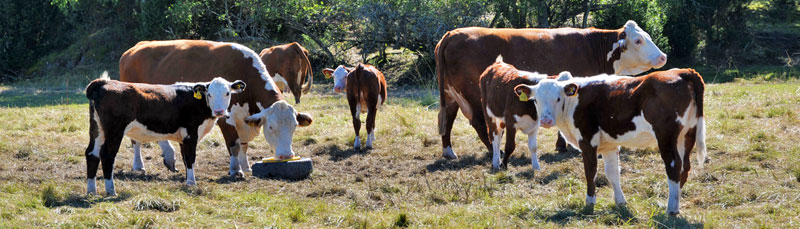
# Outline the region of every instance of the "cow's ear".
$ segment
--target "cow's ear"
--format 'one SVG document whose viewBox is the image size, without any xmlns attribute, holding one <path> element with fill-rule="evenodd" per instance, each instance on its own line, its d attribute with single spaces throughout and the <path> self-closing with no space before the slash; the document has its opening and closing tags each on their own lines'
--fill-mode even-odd
<svg viewBox="0 0 800 229">
<path fill-rule="evenodd" d="M 231 84 L 231 92 L 234 93 L 240 93 L 244 91 L 246 87 L 246 85 L 243 81 L 239 80 L 237 80 Z"/>
<path fill-rule="evenodd" d="M 570 83 L 564 87 L 564 92 L 566 96 L 573 96 L 578 94 L 579 87 L 578 85 L 574 83 Z"/>
<path fill-rule="evenodd" d="M 532 91 L 529 85 L 523 84 L 518 84 L 514 89 L 514 91 L 516 95 L 519 99 L 520 101 L 524 102 L 528 101 L 532 92 Z"/>
<path fill-rule="evenodd" d="M 304 127 L 311 125 L 312 121 L 313 123 L 313 118 L 308 114 L 304 113 L 300 113 L 298 112 L 296 116 L 297 121 L 299 126 Z"/>
<path fill-rule="evenodd" d="M 349 73 L 355 70 L 355 68 L 351 67 L 347 67 L 341 66 Z"/>
<path fill-rule="evenodd" d="M 202 99 L 203 95 L 206 91 L 207 90 L 207 86 L 204 84 L 196 84 L 193 88 L 193 97 L 197 99 Z"/>
<path fill-rule="evenodd" d="M 334 70 L 329 68 L 326 68 L 322 70 L 323 75 L 328 79 L 332 77 L 332 72 L 333 74 Z"/>
</svg>

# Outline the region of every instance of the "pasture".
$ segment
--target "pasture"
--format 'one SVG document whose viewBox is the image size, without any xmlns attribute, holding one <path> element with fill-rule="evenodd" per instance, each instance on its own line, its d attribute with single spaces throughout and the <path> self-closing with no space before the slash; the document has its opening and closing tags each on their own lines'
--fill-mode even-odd
<svg viewBox="0 0 800 229">
<path fill-rule="evenodd" d="M 611 187 L 604 180 L 602 165 L 598 165 L 598 202 L 593 215 L 583 211 L 586 190 L 581 159 L 578 152 L 554 153 L 556 130 L 540 130 L 539 141 L 541 171 L 532 172 L 523 134 L 516 135 L 518 144 L 507 171 L 492 173 L 489 154 L 463 116 L 459 115 L 454 127 L 453 144 L 459 160 L 441 159 L 440 137 L 436 127 L 438 92 L 430 88 L 390 88 L 388 102 L 378 111 L 375 149 L 358 152 L 352 149 L 353 130 L 346 100 L 342 95 L 332 93 L 331 85 L 315 85 L 312 95 L 305 95 L 296 110 L 309 113 L 315 118 L 312 126 L 296 129 L 293 148 L 301 156 L 313 158 L 315 166 L 311 179 L 297 181 L 272 180 L 250 177 L 235 180 L 227 175 L 229 157 L 218 127 L 199 144 L 196 171 L 198 186 L 184 186 L 185 168 L 179 159 L 176 167 L 180 172 L 172 173 L 162 166 L 160 152 L 155 143 L 143 148 L 146 172 L 132 172 L 132 153 L 129 139 L 124 141 L 117 158 L 115 174 L 118 196 L 104 196 L 102 182 L 98 182 L 99 196 L 86 196 L 86 168 L 84 152 L 88 142 L 88 103 L 83 93 L 85 82 L 100 75 L 94 71 L 83 75 L 63 76 L 0 86 L 0 180 L 0 227 L 298 227 L 344 227 L 367 228 L 405 227 L 501 228 L 518 227 L 586 227 L 624 226 L 665 228 L 680 227 L 767 227 L 800 228 L 800 80 L 754 79 L 707 85 L 705 95 L 708 149 L 711 160 L 702 171 L 694 169 L 682 191 L 681 214 L 676 217 L 666 216 L 667 184 L 662 161 L 655 149 L 625 150 L 621 153 L 622 187 L 628 199 L 627 207 L 615 207 Z M 251 162 L 272 154 L 261 134 L 250 146 Z"/>
</svg>

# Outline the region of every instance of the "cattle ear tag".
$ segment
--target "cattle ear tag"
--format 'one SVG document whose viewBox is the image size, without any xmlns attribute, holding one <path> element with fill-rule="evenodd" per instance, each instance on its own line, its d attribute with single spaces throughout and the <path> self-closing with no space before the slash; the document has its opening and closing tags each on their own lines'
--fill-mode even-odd
<svg viewBox="0 0 800 229">
<path fill-rule="evenodd" d="M 519 96 L 519 100 L 523 102 L 527 102 L 528 101 L 528 97 L 526 93 L 525 92 L 521 92 Z"/>
<path fill-rule="evenodd" d="M 200 91 L 195 91 L 194 94 L 194 98 L 199 99 L 197 100 L 202 99 L 202 95 Z"/>
</svg>

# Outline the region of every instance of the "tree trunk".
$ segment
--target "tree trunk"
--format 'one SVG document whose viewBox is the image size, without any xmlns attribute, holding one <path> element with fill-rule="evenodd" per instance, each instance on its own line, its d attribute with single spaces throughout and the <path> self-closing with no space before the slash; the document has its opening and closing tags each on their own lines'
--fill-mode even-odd
<svg viewBox="0 0 800 229">
<path fill-rule="evenodd" d="M 588 17 L 590 12 L 591 6 L 591 1 L 589 0 L 584 0 L 585 9 L 583 17 L 582 28 L 586 28 L 587 26 Z"/>
</svg>

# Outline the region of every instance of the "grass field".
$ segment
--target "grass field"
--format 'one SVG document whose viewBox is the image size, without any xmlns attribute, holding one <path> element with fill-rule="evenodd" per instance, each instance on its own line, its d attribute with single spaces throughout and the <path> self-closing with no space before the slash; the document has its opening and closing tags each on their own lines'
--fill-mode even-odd
<svg viewBox="0 0 800 229">
<path fill-rule="evenodd" d="M 317 86 L 312 95 L 304 96 L 297 110 L 311 113 L 315 119 L 312 127 L 298 128 L 294 138 L 294 149 L 302 156 L 313 158 L 315 169 L 310 179 L 299 181 L 267 180 L 251 177 L 232 179 L 227 176 L 229 157 L 220 133 L 216 129 L 199 144 L 196 187 L 185 187 L 185 167 L 178 161 L 179 173 L 168 172 L 161 164 L 160 153 L 154 143 L 144 149 L 146 173 L 132 172 L 131 142 L 125 140 L 117 158 L 115 173 L 118 196 L 103 196 L 102 182 L 98 182 L 101 196 L 86 196 L 84 151 L 88 141 L 88 105 L 82 90 L 88 78 L 81 76 L 69 83 L 65 80 L 40 83 L 22 83 L 0 86 L 0 176 L 0 227 L 262 227 L 349 227 L 364 228 L 409 227 L 500 228 L 517 227 L 586 227 L 624 226 L 665 228 L 680 227 L 750 228 L 757 227 L 798 228 L 800 222 L 800 80 L 762 79 L 708 85 L 705 95 L 708 149 L 711 160 L 703 171 L 694 170 L 682 191 L 681 214 L 675 218 L 665 215 L 667 192 L 666 176 L 659 154 L 653 150 L 623 151 L 621 158 L 623 189 L 629 202 L 625 209 L 614 206 L 612 191 L 599 169 L 598 203 L 593 214 L 583 213 L 585 186 L 582 163 L 578 153 L 554 153 L 555 129 L 539 131 L 540 159 L 544 170 L 532 173 L 523 135 L 517 135 L 518 145 L 507 171 L 492 173 L 486 150 L 462 115 L 455 123 L 453 143 L 460 160 L 442 160 L 440 140 L 436 127 L 438 93 L 424 89 L 390 90 L 388 103 L 378 112 L 376 148 L 367 152 L 352 150 L 353 133 L 345 99 L 329 92 L 330 86 Z M 260 135 L 248 151 L 253 160 L 269 155 L 265 140 Z"/>
</svg>

